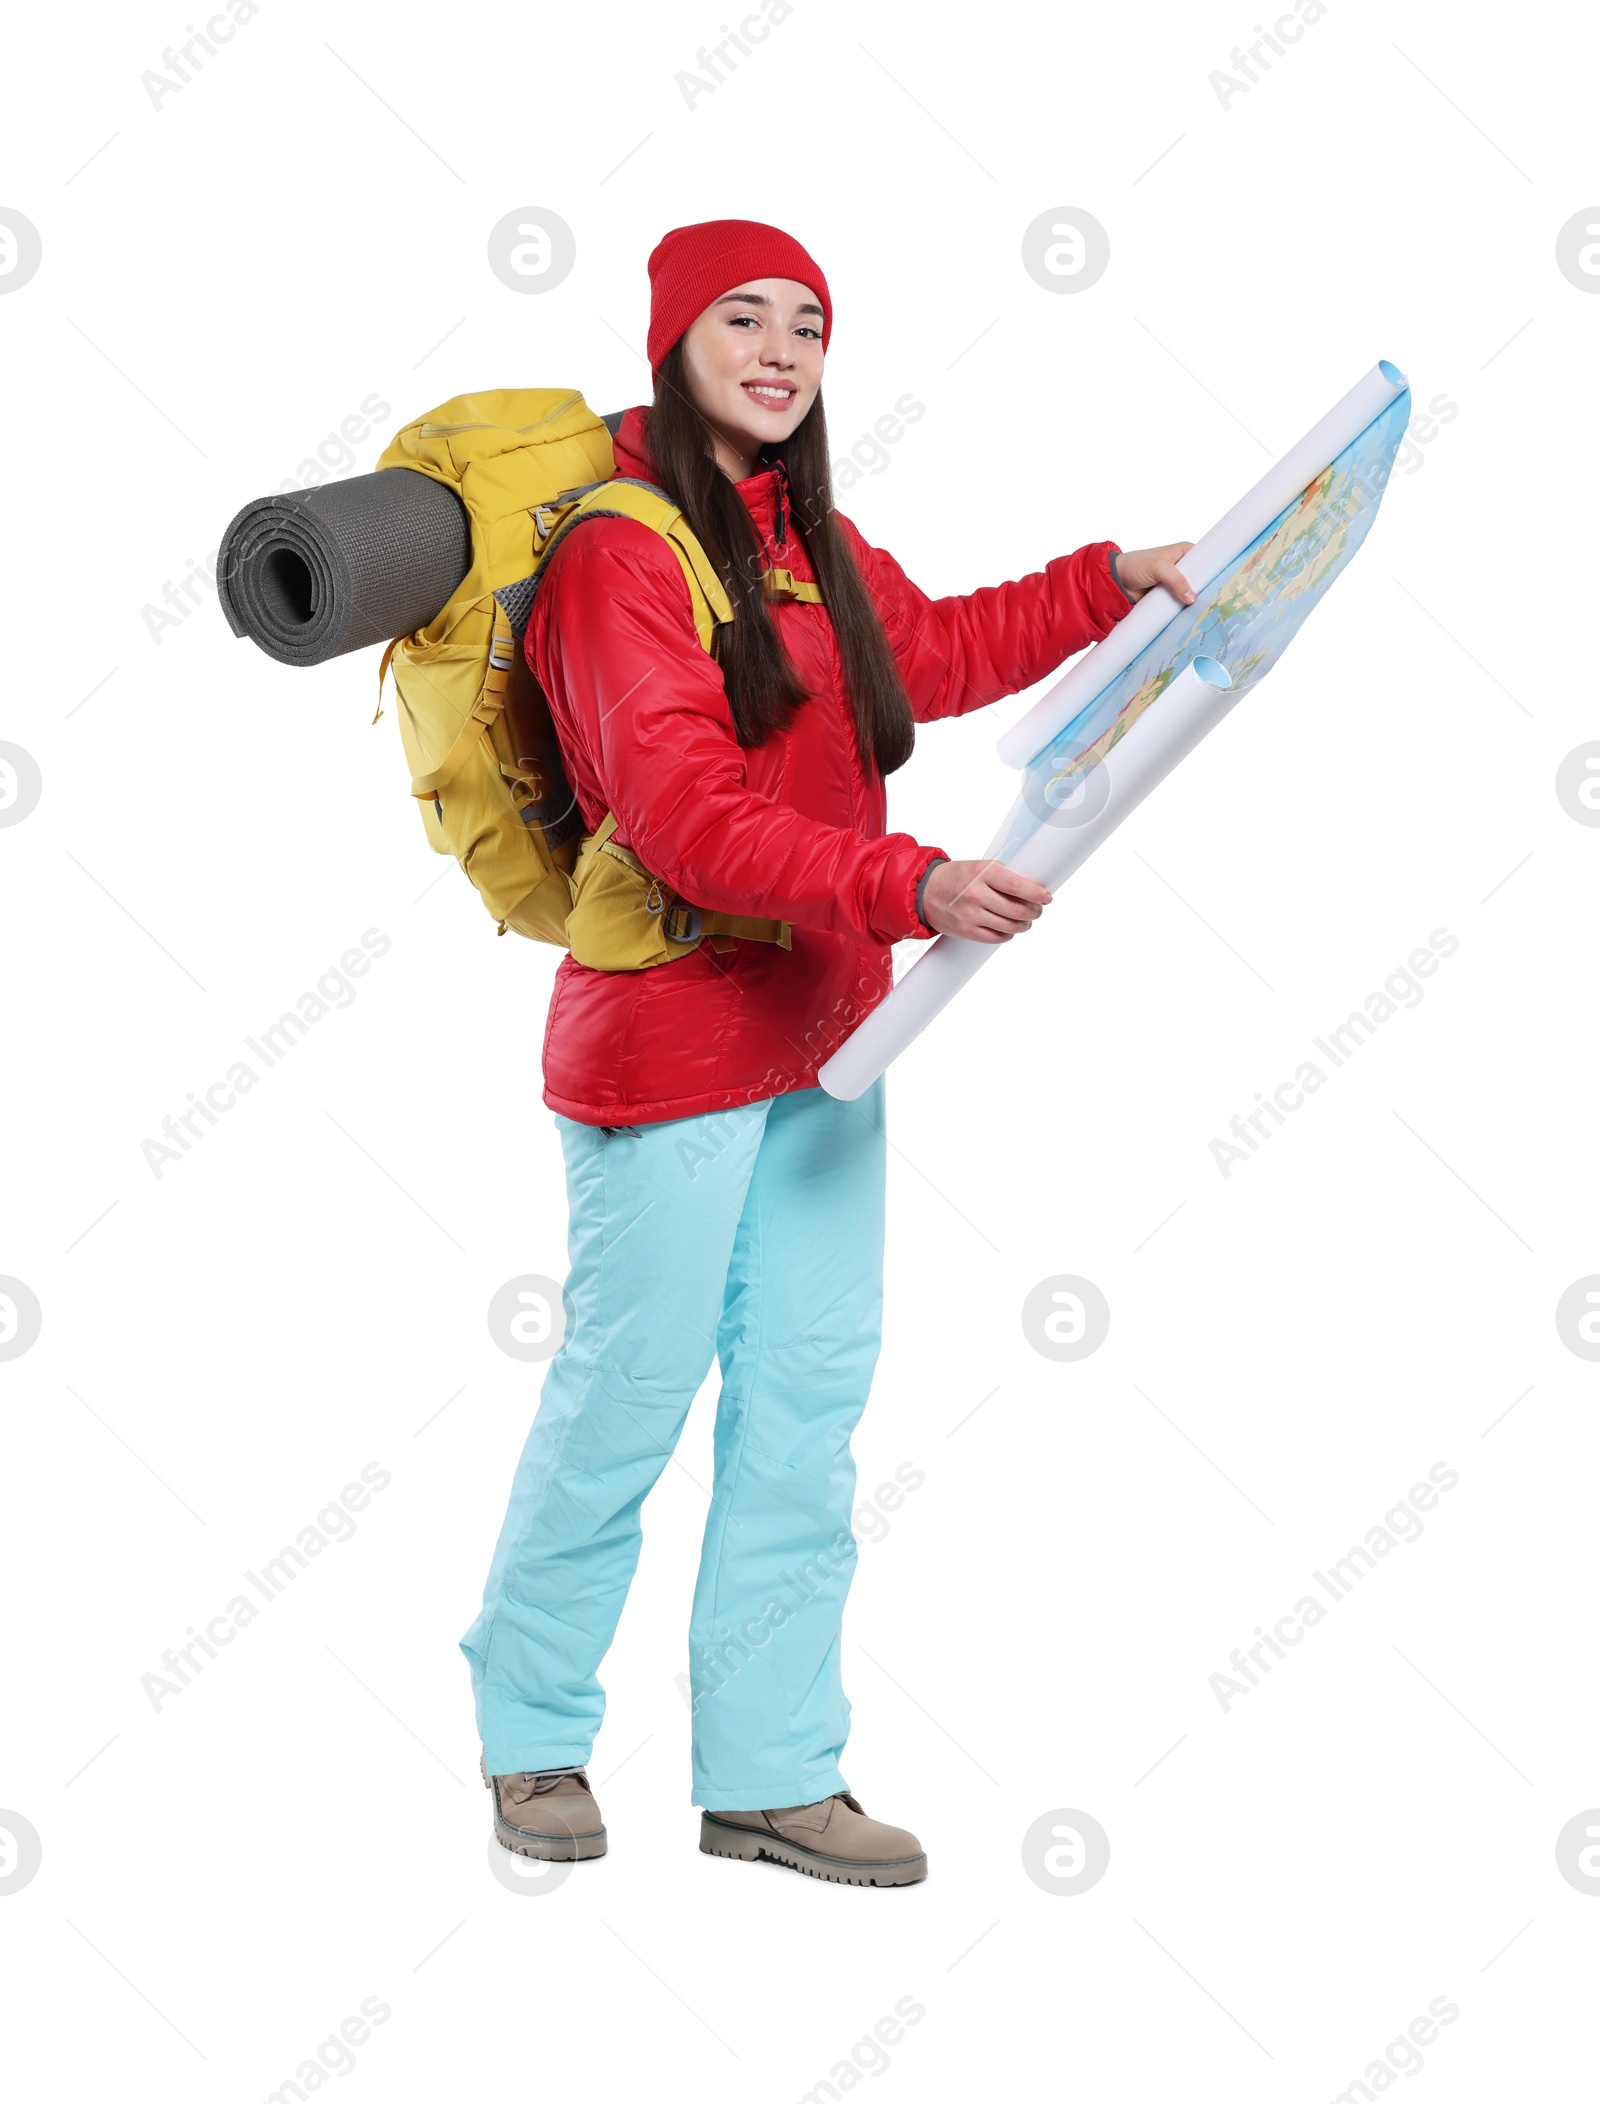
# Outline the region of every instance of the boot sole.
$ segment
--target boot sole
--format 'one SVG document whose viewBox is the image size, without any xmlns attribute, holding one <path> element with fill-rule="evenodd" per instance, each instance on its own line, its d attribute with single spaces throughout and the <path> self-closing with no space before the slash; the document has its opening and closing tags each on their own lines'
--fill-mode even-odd
<svg viewBox="0 0 1600 2104">
<path fill-rule="evenodd" d="M 506 1849 L 533 1859 L 553 1861 L 574 1861 L 598 1858 L 607 1854 L 608 1836 L 604 1826 L 584 1834 L 549 1836 L 537 1834 L 514 1826 L 504 1820 L 499 1811 L 497 1797 L 480 1752 L 480 1773 L 494 1803 L 493 1829 L 496 1840 Z"/>
<path fill-rule="evenodd" d="M 928 1875 L 926 1853 L 906 1858 L 867 1863 L 831 1857 L 785 1841 L 770 1832 L 731 1825 L 703 1812 L 699 1849 L 703 1853 L 741 1861 L 768 1861 L 832 1882 L 863 1886 L 901 1886 L 923 1881 Z"/>
<path fill-rule="evenodd" d="M 495 1837 L 504 1848 L 530 1858 L 552 1861 L 575 1861 L 603 1857 L 607 1852 L 607 1834 L 603 1827 L 591 1833 L 573 1836 L 550 1836 L 536 1835 L 510 1825 L 496 1813 L 494 1820 Z"/>
</svg>

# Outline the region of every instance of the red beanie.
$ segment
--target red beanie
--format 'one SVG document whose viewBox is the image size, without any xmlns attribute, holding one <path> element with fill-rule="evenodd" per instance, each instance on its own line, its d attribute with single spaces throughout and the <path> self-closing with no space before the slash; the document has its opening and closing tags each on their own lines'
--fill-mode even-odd
<svg viewBox="0 0 1600 2104">
<path fill-rule="evenodd" d="M 825 351 L 831 330 L 831 302 L 826 280 L 814 260 L 798 242 L 777 228 L 750 220 L 728 219 L 694 224 L 669 231 L 651 252 L 648 265 L 652 296 L 647 352 L 652 377 L 671 348 L 704 309 L 721 294 L 750 279 L 778 276 L 804 283 L 813 290 L 823 309 L 822 342 Z"/>
</svg>

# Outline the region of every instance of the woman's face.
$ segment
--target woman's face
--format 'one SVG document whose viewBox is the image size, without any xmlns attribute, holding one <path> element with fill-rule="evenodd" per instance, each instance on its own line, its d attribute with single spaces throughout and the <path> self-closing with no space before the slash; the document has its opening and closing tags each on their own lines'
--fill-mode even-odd
<svg viewBox="0 0 1600 2104">
<path fill-rule="evenodd" d="M 710 304 L 684 334 L 684 362 L 693 398 L 719 441 L 718 455 L 725 470 L 735 463 L 748 474 L 760 445 L 788 438 L 804 419 L 819 391 L 823 370 L 822 309 L 811 287 L 783 277 L 744 281 Z"/>
</svg>

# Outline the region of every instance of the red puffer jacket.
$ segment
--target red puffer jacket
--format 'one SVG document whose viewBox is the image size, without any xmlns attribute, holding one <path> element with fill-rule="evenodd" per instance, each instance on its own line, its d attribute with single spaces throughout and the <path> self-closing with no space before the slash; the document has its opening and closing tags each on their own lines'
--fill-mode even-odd
<svg viewBox="0 0 1600 2104">
<path fill-rule="evenodd" d="M 831 618 L 821 604 L 774 601 L 781 641 L 811 696 L 786 727 L 751 749 L 738 744 L 720 670 L 699 643 L 678 558 L 660 535 L 632 520 L 604 516 L 574 529 L 556 550 L 536 598 L 526 637 L 528 660 L 547 696 L 586 830 L 614 811 L 617 838 L 691 905 L 791 922 L 792 948 L 741 938 L 724 954 L 704 942 L 674 961 L 635 972 L 595 970 L 564 956 L 557 970 L 543 1045 L 544 1103 L 580 1123 L 621 1126 L 720 1110 L 815 1084 L 816 1070 L 892 986 L 890 944 L 931 933 L 914 911 L 918 880 L 943 851 L 886 829 L 886 784 L 859 752 Z M 839 520 L 877 607 L 918 722 L 962 714 L 1030 686 L 1114 626 L 1130 604 L 1110 572 L 1111 541 L 1087 546 L 1018 581 L 932 602 L 841 516 Z M 806 549 L 784 508 L 776 466 L 738 483 L 771 565 L 814 580 Z M 614 444 L 618 474 L 659 481 L 645 436 L 646 411 L 628 410 Z"/>
</svg>

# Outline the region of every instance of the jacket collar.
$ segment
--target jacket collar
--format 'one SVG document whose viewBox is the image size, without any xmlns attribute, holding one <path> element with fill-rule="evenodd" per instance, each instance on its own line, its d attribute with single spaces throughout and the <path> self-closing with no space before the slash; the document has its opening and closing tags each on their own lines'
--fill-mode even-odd
<svg viewBox="0 0 1600 2104">
<path fill-rule="evenodd" d="M 777 542 L 780 487 L 787 479 L 780 462 L 760 470 L 735 485 L 750 512 L 764 544 L 774 562 L 786 566 L 795 561 L 798 538 L 785 515 L 783 543 Z M 658 472 L 646 433 L 647 410 L 641 406 L 627 408 L 613 442 L 616 474 L 659 484 Z"/>
</svg>

